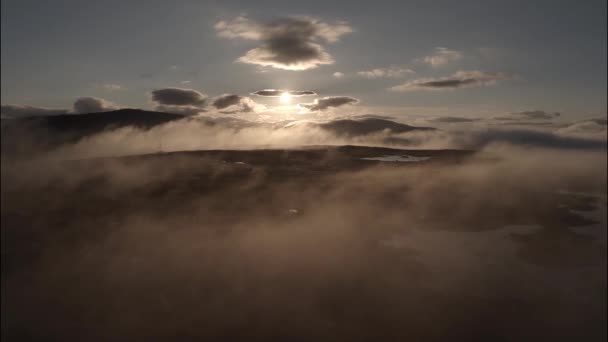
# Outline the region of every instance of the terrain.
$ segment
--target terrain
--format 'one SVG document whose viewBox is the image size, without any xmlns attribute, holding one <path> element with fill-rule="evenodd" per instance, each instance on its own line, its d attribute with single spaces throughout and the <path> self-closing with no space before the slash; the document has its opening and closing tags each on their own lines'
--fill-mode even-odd
<svg viewBox="0 0 608 342">
<path fill-rule="evenodd" d="M 471 341 L 606 340 L 606 155 L 600 151 L 559 151 L 509 148 L 490 150 L 436 149 L 406 149 L 357 145 L 316 145 L 284 148 L 209 149 L 81 158 L 18 157 L 3 155 L 1 200 L 2 286 L 2 340 L 274 340 L 365 341 L 374 340 Z M 363 136 L 388 129 L 382 125 L 370 132 L 356 127 L 356 133 Z M 104 123 L 100 135 L 110 129 Z"/>
</svg>

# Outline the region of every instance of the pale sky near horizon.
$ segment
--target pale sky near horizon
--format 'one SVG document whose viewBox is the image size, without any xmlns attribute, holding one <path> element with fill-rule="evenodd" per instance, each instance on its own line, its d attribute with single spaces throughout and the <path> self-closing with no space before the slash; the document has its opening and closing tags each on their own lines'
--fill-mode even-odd
<svg viewBox="0 0 608 342">
<path fill-rule="evenodd" d="M 164 88 L 189 88 L 212 97 L 227 93 L 248 96 L 254 91 L 267 88 L 315 91 L 320 96 L 347 96 L 361 100 L 357 105 L 369 113 L 379 114 L 479 116 L 533 110 L 557 112 L 573 119 L 606 116 L 607 86 L 606 1 L 335 1 L 50 1 L 2 0 L 1 27 L 2 103 L 50 108 L 70 108 L 75 98 L 86 96 L 99 97 L 126 107 L 151 108 L 150 91 Z M 303 17 L 317 32 L 308 36 L 291 22 L 282 26 L 271 25 L 289 17 Z M 280 64 L 290 57 L 306 64 L 303 70 L 285 70 Z M 255 101 L 271 106 L 278 104 L 276 98 L 253 97 Z M 268 58 L 266 53 L 283 54 Z M 272 30 L 281 27 L 280 35 Z"/>
</svg>

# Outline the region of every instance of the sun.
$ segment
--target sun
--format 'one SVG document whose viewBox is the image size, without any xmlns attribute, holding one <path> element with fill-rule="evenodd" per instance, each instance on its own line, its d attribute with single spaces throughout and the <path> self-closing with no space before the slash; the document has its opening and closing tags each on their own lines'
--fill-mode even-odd
<svg viewBox="0 0 608 342">
<path fill-rule="evenodd" d="M 292 96 L 288 93 L 290 92 L 283 92 L 280 96 L 280 102 L 286 104 L 291 102 L 291 98 Z"/>
</svg>

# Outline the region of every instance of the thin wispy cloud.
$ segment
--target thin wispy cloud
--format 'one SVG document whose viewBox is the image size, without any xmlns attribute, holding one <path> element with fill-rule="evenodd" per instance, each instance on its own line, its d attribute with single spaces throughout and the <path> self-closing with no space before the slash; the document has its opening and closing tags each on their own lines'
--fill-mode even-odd
<svg viewBox="0 0 608 342">
<path fill-rule="evenodd" d="M 410 74 L 416 73 L 412 69 L 399 67 L 387 67 L 385 68 L 377 68 L 369 70 L 356 72 L 359 76 L 370 79 L 385 78 L 399 78 L 404 77 Z"/>
<path fill-rule="evenodd" d="M 236 60 L 239 62 L 288 70 L 305 70 L 315 68 L 321 65 L 333 64 L 334 60 L 322 44 L 329 44 L 337 42 L 341 36 L 354 31 L 347 22 L 339 22 L 332 24 L 310 17 L 290 17 L 264 23 L 255 21 L 245 16 L 241 16 L 229 21 L 219 21 L 215 26 L 218 35 L 223 38 L 248 40 L 260 42 L 259 46 L 246 52 L 247 53 Z"/>
<path fill-rule="evenodd" d="M 426 56 L 421 60 L 425 63 L 435 68 L 444 66 L 448 64 L 462 59 L 464 55 L 459 51 L 450 49 L 443 47 L 436 47 L 431 55 Z"/>
<path fill-rule="evenodd" d="M 107 91 L 117 91 L 122 90 L 125 88 L 121 85 L 119 84 L 113 84 L 109 83 L 111 84 L 102 84 L 98 86 L 100 88 Z"/>
<path fill-rule="evenodd" d="M 344 73 L 340 72 L 335 72 L 331 75 L 335 78 L 340 79 L 344 77 L 345 76 Z"/>
</svg>

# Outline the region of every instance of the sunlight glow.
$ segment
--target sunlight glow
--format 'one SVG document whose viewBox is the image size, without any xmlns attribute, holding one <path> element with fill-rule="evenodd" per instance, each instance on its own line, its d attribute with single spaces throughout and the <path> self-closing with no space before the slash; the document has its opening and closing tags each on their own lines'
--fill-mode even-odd
<svg viewBox="0 0 608 342">
<path fill-rule="evenodd" d="M 280 97 L 280 102 L 283 103 L 289 103 L 291 102 L 291 98 L 292 96 L 287 92 L 283 92 Z"/>
</svg>

